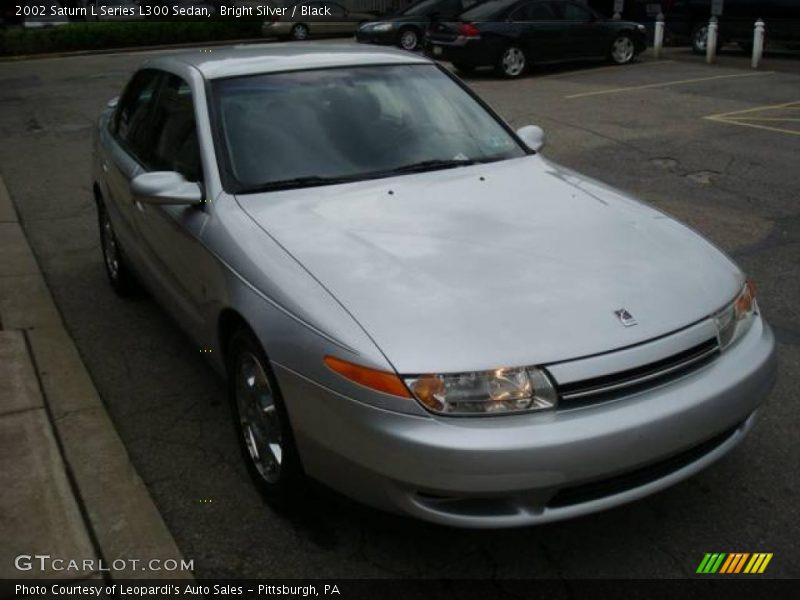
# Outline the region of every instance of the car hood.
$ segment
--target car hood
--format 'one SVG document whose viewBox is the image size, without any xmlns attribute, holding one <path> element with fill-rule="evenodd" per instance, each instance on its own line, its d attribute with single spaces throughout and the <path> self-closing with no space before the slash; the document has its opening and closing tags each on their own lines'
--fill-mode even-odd
<svg viewBox="0 0 800 600">
<path fill-rule="evenodd" d="M 743 274 L 722 252 L 680 223 L 599 183 L 550 163 L 537 155 L 500 162 L 378 180 L 236 197 L 243 209 L 327 289 L 361 325 L 400 373 L 453 372 L 553 362 L 600 353 L 649 340 L 706 318 L 732 299 L 743 283 Z M 614 311 L 625 307 L 639 323 L 625 327 Z"/>
</svg>

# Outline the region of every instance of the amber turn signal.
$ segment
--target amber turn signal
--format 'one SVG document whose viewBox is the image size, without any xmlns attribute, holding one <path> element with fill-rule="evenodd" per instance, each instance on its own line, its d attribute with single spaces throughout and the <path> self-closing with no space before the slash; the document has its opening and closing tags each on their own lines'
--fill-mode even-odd
<svg viewBox="0 0 800 600">
<path fill-rule="evenodd" d="M 327 367 L 345 378 L 368 388 L 388 394 L 406 398 L 412 398 L 411 394 L 403 382 L 396 374 L 369 368 L 331 356 L 325 356 L 324 361 Z"/>
</svg>

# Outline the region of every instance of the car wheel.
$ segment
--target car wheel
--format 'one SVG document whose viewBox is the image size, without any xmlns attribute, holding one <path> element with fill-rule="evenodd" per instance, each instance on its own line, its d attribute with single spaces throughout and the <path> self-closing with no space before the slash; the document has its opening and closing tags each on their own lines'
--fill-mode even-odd
<svg viewBox="0 0 800 600">
<path fill-rule="evenodd" d="M 708 29 L 707 23 L 696 27 L 693 31 L 691 38 L 691 46 L 694 53 L 699 54 L 705 54 L 707 49 Z M 721 45 L 721 39 L 719 35 L 719 31 L 718 29 L 717 38 L 717 50 Z"/>
<path fill-rule="evenodd" d="M 254 335 L 243 327 L 233 334 L 228 345 L 227 355 L 228 391 L 237 437 L 251 476 L 267 500 L 280 505 L 294 498 L 304 477 L 288 416 L 276 381 L 265 353 Z"/>
<path fill-rule="evenodd" d="M 138 290 L 138 283 L 127 265 L 121 248 L 116 237 L 112 224 L 107 211 L 104 206 L 99 204 L 98 219 L 100 233 L 101 247 L 103 255 L 105 270 L 112 288 L 119 295 L 125 297 L 133 295 Z"/>
<path fill-rule="evenodd" d="M 523 74 L 527 67 L 527 58 L 523 50 L 516 46 L 509 46 L 503 52 L 499 58 L 496 67 L 496 71 L 502 76 L 506 78 L 516 78 Z"/>
<path fill-rule="evenodd" d="M 291 38 L 296 41 L 302 41 L 307 39 L 309 34 L 309 30 L 307 26 L 303 24 L 297 24 L 292 27 L 291 32 Z"/>
<path fill-rule="evenodd" d="M 630 63 L 635 58 L 636 54 L 635 44 L 629 35 L 625 34 L 621 34 L 617 36 L 612 44 L 609 55 L 612 62 L 619 65 Z"/>
<path fill-rule="evenodd" d="M 453 63 L 453 65 L 457 71 L 464 73 L 472 73 L 476 69 L 475 65 L 462 63 L 458 62 L 459 63 Z"/>
<path fill-rule="evenodd" d="M 398 38 L 398 46 L 407 51 L 413 51 L 419 46 L 419 36 L 417 31 L 412 28 L 407 28 L 400 31 Z"/>
</svg>

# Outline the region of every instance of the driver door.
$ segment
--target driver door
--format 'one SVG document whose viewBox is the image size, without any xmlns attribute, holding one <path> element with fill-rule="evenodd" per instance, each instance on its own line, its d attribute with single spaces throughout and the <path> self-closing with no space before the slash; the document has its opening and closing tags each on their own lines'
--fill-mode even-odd
<svg viewBox="0 0 800 600">
<path fill-rule="evenodd" d="M 206 287 L 204 280 L 204 265 L 208 265 L 210 258 L 200 242 L 200 236 L 209 216 L 205 203 L 191 206 L 179 205 L 153 205 L 134 201 L 136 227 L 143 246 L 146 261 L 166 306 L 189 333 L 198 333 L 203 323 L 202 311 Z M 176 171 L 188 180 L 202 184 L 203 178 L 192 95 L 190 85 L 176 74 L 164 73 L 140 143 L 141 151 L 140 161 L 144 171 Z"/>
</svg>

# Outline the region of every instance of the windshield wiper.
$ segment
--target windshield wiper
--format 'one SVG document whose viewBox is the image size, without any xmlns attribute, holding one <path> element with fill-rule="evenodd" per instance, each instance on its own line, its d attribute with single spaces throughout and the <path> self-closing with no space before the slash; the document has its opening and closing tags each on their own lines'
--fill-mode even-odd
<svg viewBox="0 0 800 600">
<path fill-rule="evenodd" d="M 357 180 L 359 177 L 324 177 L 323 176 L 305 176 L 288 179 L 269 182 L 237 191 L 241 194 L 248 194 L 279 190 L 291 189 L 350 182 Z"/>
<path fill-rule="evenodd" d="M 399 174 L 420 172 L 459 167 L 472 165 L 480 163 L 481 161 L 470 159 L 432 159 L 406 165 L 386 170 L 382 173 L 393 174 Z"/>
</svg>

